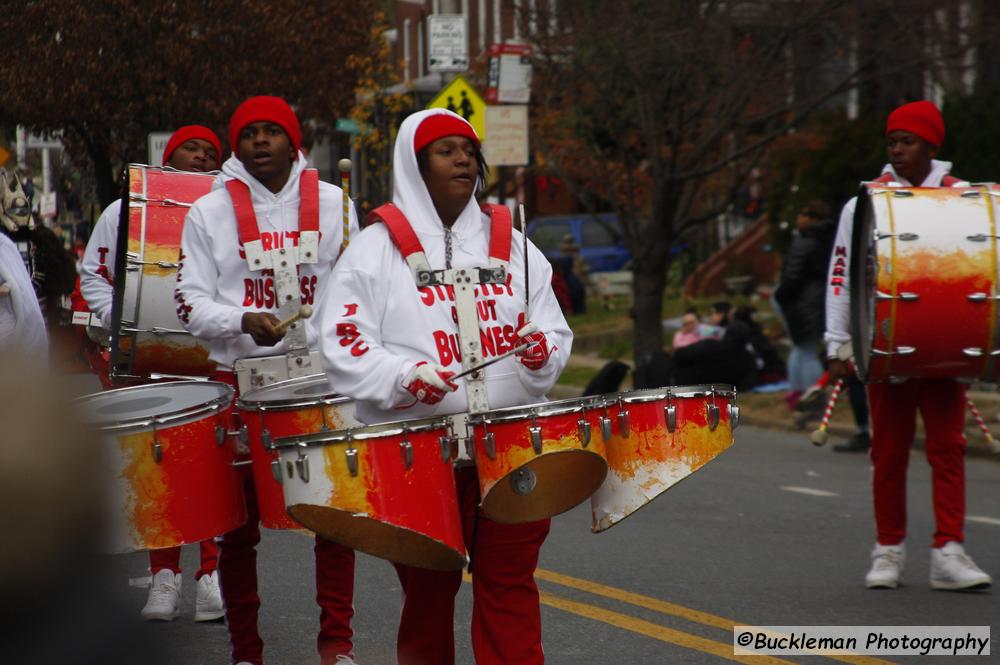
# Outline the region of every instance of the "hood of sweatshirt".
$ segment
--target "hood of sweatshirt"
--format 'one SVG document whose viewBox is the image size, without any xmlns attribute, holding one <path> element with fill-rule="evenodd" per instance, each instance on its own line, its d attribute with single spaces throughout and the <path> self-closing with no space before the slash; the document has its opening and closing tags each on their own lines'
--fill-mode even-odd
<svg viewBox="0 0 1000 665">
<path fill-rule="evenodd" d="M 416 153 L 413 148 L 416 131 L 423 120 L 432 115 L 443 114 L 451 115 L 465 122 L 460 116 L 444 109 L 430 109 L 411 114 L 403 122 L 398 132 L 394 148 L 393 174 L 394 180 L 392 201 L 404 214 L 418 235 L 437 237 L 444 236 L 444 226 L 435 208 L 417 165 Z M 461 240 L 484 232 L 480 208 L 474 193 L 450 230 Z"/>
<path fill-rule="evenodd" d="M 921 186 L 930 187 L 940 186 L 941 182 L 945 175 L 949 174 L 952 166 L 951 162 L 935 160 L 931 160 L 931 169 Z M 896 173 L 891 164 L 887 164 L 883 167 L 882 174 L 890 173 L 895 181 L 905 186 L 910 187 L 914 185 L 904 178 Z"/>
<path fill-rule="evenodd" d="M 293 163 L 289 177 L 283 188 L 277 193 L 273 193 L 250 173 L 239 159 L 234 154 L 224 162 L 221 171 L 213 183 L 212 190 L 224 188 L 227 181 L 235 179 L 244 183 L 249 187 L 251 194 L 251 199 L 254 204 L 273 204 L 279 202 L 289 202 L 298 198 L 298 185 L 301 174 L 307 167 L 305 155 L 300 151 L 297 158 Z"/>
</svg>

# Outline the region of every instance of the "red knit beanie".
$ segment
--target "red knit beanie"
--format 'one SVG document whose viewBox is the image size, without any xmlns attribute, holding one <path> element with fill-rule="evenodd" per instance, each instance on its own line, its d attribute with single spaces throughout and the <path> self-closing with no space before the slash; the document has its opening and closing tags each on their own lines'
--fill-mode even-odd
<svg viewBox="0 0 1000 665">
<path fill-rule="evenodd" d="M 932 102 L 924 100 L 906 104 L 896 109 L 888 116 L 885 133 L 887 135 L 892 132 L 898 130 L 910 132 L 918 136 L 927 142 L 937 147 L 941 146 L 945 137 L 945 126 L 940 110 Z"/>
<path fill-rule="evenodd" d="M 239 135 L 243 128 L 252 123 L 266 121 L 279 125 L 284 130 L 297 154 L 300 148 L 301 140 L 301 129 L 299 121 L 294 112 L 285 100 L 279 97 L 271 96 L 256 96 L 248 99 L 241 103 L 232 116 L 229 127 L 229 139 L 231 151 L 235 154 L 239 143 Z"/>
<path fill-rule="evenodd" d="M 199 125 L 187 125 L 181 127 L 172 134 L 168 141 L 164 151 L 162 160 L 163 164 L 167 164 L 175 151 L 187 141 L 194 139 L 201 139 L 207 141 L 215 148 L 217 155 L 217 159 L 221 161 L 222 156 L 221 145 L 221 141 L 214 131 L 207 127 Z"/>
<path fill-rule="evenodd" d="M 418 153 L 426 146 L 441 138 L 454 135 L 467 137 L 478 146 L 480 145 L 479 139 L 470 123 L 455 115 L 443 113 L 438 113 L 426 117 L 417 128 L 414 137 L 414 152 Z"/>
</svg>

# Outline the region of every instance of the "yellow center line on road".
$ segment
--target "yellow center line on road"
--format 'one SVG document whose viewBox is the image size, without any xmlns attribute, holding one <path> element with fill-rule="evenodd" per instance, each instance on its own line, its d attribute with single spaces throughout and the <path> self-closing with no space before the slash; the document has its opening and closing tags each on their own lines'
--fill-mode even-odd
<svg viewBox="0 0 1000 665">
<path fill-rule="evenodd" d="M 732 643 L 719 642 L 643 620 L 624 614 L 608 610 L 585 603 L 565 599 L 547 592 L 540 591 L 541 603 L 576 615 L 592 619 L 664 642 L 699 651 L 748 665 L 796 665 L 793 661 L 785 660 L 766 655 L 740 656 L 735 655 Z"/>
<path fill-rule="evenodd" d="M 536 579 L 545 581 L 651 610 L 659 613 L 718 628 L 731 632 L 736 625 L 751 625 L 745 622 L 739 622 L 647 596 L 594 582 L 539 568 L 535 572 Z M 826 655 L 823 657 L 853 665 L 894 665 L 891 661 L 860 655 Z M 732 658 L 732 644 L 726 644 L 730 658 Z M 754 662 L 766 662 L 756 660 L 765 656 L 754 656 Z M 679 631 L 674 631 L 681 635 L 688 635 Z M 706 640 L 712 644 L 723 644 L 710 641 Z M 546 594 L 553 598 L 557 597 Z"/>
</svg>

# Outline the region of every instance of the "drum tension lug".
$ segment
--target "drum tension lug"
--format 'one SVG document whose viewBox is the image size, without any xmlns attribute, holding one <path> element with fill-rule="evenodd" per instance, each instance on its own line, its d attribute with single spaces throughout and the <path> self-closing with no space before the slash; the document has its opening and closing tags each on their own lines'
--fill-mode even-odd
<svg viewBox="0 0 1000 665">
<path fill-rule="evenodd" d="M 274 459 L 271 463 L 272 474 L 275 479 L 279 484 L 283 484 L 283 478 L 281 470 L 281 459 Z"/>
<path fill-rule="evenodd" d="M 981 348 L 975 347 L 962 348 L 962 352 L 965 356 L 972 357 L 980 357 L 987 355 L 994 357 L 1000 356 L 1000 350 L 995 350 L 988 352 L 988 353 Z"/>
<path fill-rule="evenodd" d="M 542 446 L 541 427 L 537 426 L 530 426 L 529 430 L 534 451 L 538 455 L 542 455 Z"/>
<path fill-rule="evenodd" d="M 261 441 L 265 450 L 272 451 L 273 449 L 272 440 L 272 436 L 268 428 L 261 431 Z"/>
<path fill-rule="evenodd" d="M 162 462 L 163 458 L 163 454 L 162 447 L 161 443 L 154 437 L 152 448 L 152 452 L 154 460 L 158 464 Z"/>
<path fill-rule="evenodd" d="M 490 460 L 496 460 L 496 453 L 495 438 L 493 432 L 485 432 L 483 438 L 483 446 L 487 455 Z"/>
<path fill-rule="evenodd" d="M 710 431 L 713 431 L 717 428 L 720 421 L 720 412 L 718 407 L 715 403 L 707 405 L 708 426 Z"/>
<path fill-rule="evenodd" d="M 225 442 L 226 434 L 226 428 L 220 425 L 215 425 L 215 432 L 216 443 L 219 447 Z"/>
<path fill-rule="evenodd" d="M 413 463 L 413 445 L 407 440 L 405 439 L 399 444 L 405 470 L 411 470 Z"/>
<path fill-rule="evenodd" d="M 738 405 L 730 404 L 729 407 L 729 416 L 731 427 L 734 431 L 738 426 L 740 418 L 740 409 Z"/>
<path fill-rule="evenodd" d="M 583 448 L 588 447 L 591 439 L 591 428 L 590 423 L 586 420 L 581 418 L 578 422 L 578 427 Z"/>
<path fill-rule="evenodd" d="M 893 351 L 888 351 L 872 348 L 871 351 L 871 355 L 876 356 L 907 355 L 909 355 L 917 351 L 916 347 L 908 346 L 899 346 Z"/>
<path fill-rule="evenodd" d="M 667 424 L 667 429 L 669 433 L 673 433 L 676 428 L 676 406 L 673 404 L 668 404 L 665 408 L 665 413 Z"/>
<path fill-rule="evenodd" d="M 455 459 L 458 453 L 458 438 L 453 436 L 441 436 L 439 441 L 441 450 L 442 461 L 446 463 Z"/>
<path fill-rule="evenodd" d="M 303 482 L 308 483 L 310 478 L 308 455 L 304 454 L 300 452 L 300 456 L 296 459 L 295 463 L 299 476 Z"/>
<path fill-rule="evenodd" d="M 602 435 L 605 441 L 610 440 L 613 434 L 611 424 L 611 419 L 607 416 L 600 416 L 599 419 Z"/>
<path fill-rule="evenodd" d="M 345 455 L 348 469 L 351 476 L 355 478 L 358 474 L 357 450 L 351 446 L 345 451 Z"/>
<path fill-rule="evenodd" d="M 628 438 L 630 435 L 630 428 L 629 415 L 628 411 L 622 409 L 619 412 L 618 416 L 620 435 L 624 438 Z"/>
</svg>

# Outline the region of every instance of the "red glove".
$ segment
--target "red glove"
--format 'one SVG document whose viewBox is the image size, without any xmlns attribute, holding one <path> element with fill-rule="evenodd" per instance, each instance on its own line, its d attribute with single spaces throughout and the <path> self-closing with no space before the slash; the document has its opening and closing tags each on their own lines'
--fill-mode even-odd
<svg viewBox="0 0 1000 665">
<path fill-rule="evenodd" d="M 536 371 L 542 369 L 547 363 L 554 350 L 549 347 L 546 336 L 533 323 L 529 322 L 517 331 L 518 339 L 516 343 L 523 346 L 515 354 L 523 365 L 529 369 Z"/>
<path fill-rule="evenodd" d="M 448 380 L 456 373 L 446 370 L 438 365 L 432 365 L 425 362 L 420 362 L 415 367 L 404 386 L 418 401 L 433 405 L 441 401 L 447 392 L 457 391 L 458 385 Z"/>
</svg>

